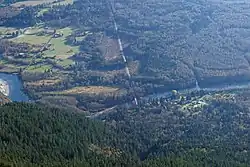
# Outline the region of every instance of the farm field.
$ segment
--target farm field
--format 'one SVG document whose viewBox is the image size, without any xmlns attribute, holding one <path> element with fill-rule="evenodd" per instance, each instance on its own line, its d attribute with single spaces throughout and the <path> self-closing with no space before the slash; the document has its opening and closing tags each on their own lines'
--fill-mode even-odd
<svg viewBox="0 0 250 167">
<path fill-rule="evenodd" d="M 8 27 L 0 26 L 0 34 L 6 34 L 11 33 L 16 31 L 17 29 L 12 27 Z"/>
<path fill-rule="evenodd" d="M 71 28 L 67 27 L 62 29 L 57 29 L 58 34 L 63 34 L 58 37 L 54 38 L 53 39 L 51 33 L 53 32 L 52 30 L 48 30 L 41 27 L 31 27 L 27 29 L 26 29 L 24 33 L 16 37 L 10 39 L 8 40 L 17 43 L 27 43 L 30 45 L 35 45 L 40 46 L 41 49 L 44 46 L 48 43 L 48 46 L 46 50 L 42 52 L 42 58 L 46 59 L 51 58 L 53 62 L 54 62 L 60 67 L 64 68 L 68 68 L 69 66 L 74 64 L 74 60 L 68 59 L 73 55 L 79 52 L 79 47 L 77 46 L 71 46 L 66 44 L 66 38 L 73 32 Z M 40 72 L 44 70 L 45 69 L 34 67 L 34 68 L 29 67 L 27 70 L 35 72 Z M 33 60 L 29 58 L 30 59 L 26 58 L 22 60 L 25 61 L 33 61 L 38 62 L 38 59 Z M 11 28 L 2 28 L 3 31 L 12 30 Z M 34 58 L 34 54 L 33 56 L 28 53 L 27 54 Z M 42 62 L 42 59 L 40 58 L 39 62 Z M 36 69 L 38 70 L 33 70 Z"/>
<path fill-rule="evenodd" d="M 60 2 L 56 2 L 56 0 L 26 0 L 28 1 L 24 1 L 13 3 L 12 6 L 15 7 L 22 7 L 23 5 L 26 6 L 35 6 L 43 4 L 57 5 L 61 5 L 72 4 L 73 2 L 73 0 L 64 0 Z"/>
<path fill-rule="evenodd" d="M 45 57 L 54 57 L 54 55 L 56 59 L 66 59 L 71 56 L 75 53 L 79 52 L 79 48 L 76 46 L 70 46 L 65 44 L 66 40 L 66 37 L 70 35 L 72 31 L 70 28 L 63 28 L 65 29 L 61 29 L 57 30 L 58 32 L 63 34 L 63 36 L 61 37 L 56 38 L 52 38 L 50 42 L 51 45 L 50 45 L 49 49 L 44 52 L 43 53 Z"/>
<path fill-rule="evenodd" d="M 21 35 L 17 37 L 10 40 L 11 41 L 18 43 L 26 43 L 33 44 L 42 45 L 46 43 L 47 43 L 47 41 L 52 37 L 48 35 L 44 36 L 32 35 L 28 35 L 22 34 L 24 35 Z"/>
<path fill-rule="evenodd" d="M 51 69 L 52 69 L 52 65 L 40 64 L 36 65 L 34 65 L 28 66 L 25 70 L 29 72 L 36 73 L 36 72 L 39 73 L 43 73 Z"/>
<path fill-rule="evenodd" d="M 108 87 L 100 86 L 89 86 L 87 87 L 77 87 L 67 90 L 63 91 L 62 94 L 81 94 L 86 93 L 90 94 L 101 93 L 105 93 L 114 92 L 120 90 L 117 88 Z"/>
<path fill-rule="evenodd" d="M 104 86 L 89 86 L 83 87 L 84 86 L 80 87 L 75 87 L 71 89 L 66 90 L 58 92 L 45 92 L 42 94 L 53 95 L 88 95 L 86 94 L 90 95 L 94 95 L 110 93 L 114 93 L 120 90 L 119 88 L 116 88 Z"/>
<path fill-rule="evenodd" d="M 59 59 L 55 61 L 57 65 L 65 69 L 66 67 L 67 69 L 70 65 L 74 65 L 74 61 L 73 61 L 69 59 L 60 59 L 62 58 Z"/>
</svg>

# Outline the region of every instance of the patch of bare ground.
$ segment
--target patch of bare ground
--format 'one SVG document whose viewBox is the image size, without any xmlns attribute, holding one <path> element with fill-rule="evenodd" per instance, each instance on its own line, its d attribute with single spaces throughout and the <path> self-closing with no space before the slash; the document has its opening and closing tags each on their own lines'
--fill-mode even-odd
<svg viewBox="0 0 250 167">
<path fill-rule="evenodd" d="M 137 75 L 138 73 L 140 62 L 138 61 L 132 61 L 134 62 L 129 62 L 128 65 L 129 70 L 131 75 Z"/>
<path fill-rule="evenodd" d="M 102 154 L 109 157 L 113 155 L 116 155 L 114 156 L 119 157 L 122 153 L 123 152 L 119 150 L 114 148 L 108 147 L 100 147 L 96 145 L 92 144 L 88 147 L 90 148 L 88 149 L 98 154 Z"/>
<path fill-rule="evenodd" d="M 117 40 L 113 39 L 110 38 L 104 35 L 101 40 L 101 44 L 100 44 L 99 48 L 101 51 L 105 59 L 105 60 L 110 61 L 108 60 L 113 60 L 117 58 L 119 58 L 119 46 Z"/>
<path fill-rule="evenodd" d="M 63 91 L 62 90 L 61 94 L 96 94 L 107 93 L 111 93 L 115 92 L 119 90 L 119 88 L 108 87 L 104 86 L 87 86 L 85 87 L 77 87 Z"/>
</svg>

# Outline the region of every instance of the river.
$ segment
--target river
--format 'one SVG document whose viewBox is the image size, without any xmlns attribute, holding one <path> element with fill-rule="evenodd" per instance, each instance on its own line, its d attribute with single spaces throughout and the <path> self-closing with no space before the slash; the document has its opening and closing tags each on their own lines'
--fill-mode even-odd
<svg viewBox="0 0 250 167">
<path fill-rule="evenodd" d="M 7 83 L 9 87 L 9 93 L 8 97 L 13 101 L 19 101 L 17 102 L 25 101 L 23 102 L 28 101 L 29 101 L 29 97 L 22 91 L 22 86 L 23 88 L 22 82 L 17 75 L 13 74 L 0 73 L 0 79 L 1 79 L 7 82 Z"/>
<path fill-rule="evenodd" d="M 22 91 L 23 86 L 22 82 L 19 78 L 18 75 L 14 74 L 0 73 L 0 80 L 6 81 L 9 88 L 9 93 L 8 98 L 13 101 L 21 102 L 22 101 L 24 102 L 29 101 L 29 97 Z M 2 56 L 0 53 L 0 58 L 1 60 Z"/>
<path fill-rule="evenodd" d="M 196 83 L 195 87 L 187 89 L 177 90 L 178 92 L 182 93 L 186 93 L 191 92 L 197 90 L 203 90 L 209 92 L 227 91 L 230 91 L 242 89 L 246 89 L 250 88 L 250 82 L 241 83 L 237 84 L 229 84 L 231 85 L 224 84 L 218 85 L 211 87 L 206 87 L 202 88 L 199 86 L 197 80 Z M 172 91 L 165 91 L 167 92 L 153 94 L 142 98 L 143 99 L 156 98 L 167 97 L 171 95 L 172 93 Z"/>
<path fill-rule="evenodd" d="M 22 91 L 23 86 L 22 82 L 19 78 L 18 75 L 14 74 L 0 73 L 0 80 L 2 80 L 6 81 L 9 87 L 9 96 L 8 96 L 12 101 L 16 101 L 21 102 L 21 101 L 25 102 L 29 101 L 29 97 Z M 196 90 L 202 90 L 211 92 L 218 91 L 224 91 L 241 89 L 245 89 L 250 88 L 250 82 L 232 85 L 218 85 L 214 87 L 212 87 L 200 88 L 197 81 L 196 84 L 194 88 L 179 90 L 177 91 L 181 93 L 190 92 Z M 142 98 L 142 99 L 155 98 L 165 97 L 171 95 L 171 91 L 166 91 L 166 92 L 154 94 L 143 97 Z M 0 55 L 0 60 L 1 58 L 1 53 Z"/>
</svg>

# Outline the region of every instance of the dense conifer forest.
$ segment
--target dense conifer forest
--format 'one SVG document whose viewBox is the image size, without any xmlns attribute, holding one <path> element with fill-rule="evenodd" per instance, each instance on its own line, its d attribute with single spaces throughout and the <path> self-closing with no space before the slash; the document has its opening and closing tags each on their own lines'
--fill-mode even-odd
<svg viewBox="0 0 250 167">
<path fill-rule="evenodd" d="M 115 125 L 113 121 L 102 122 L 86 118 L 84 114 L 71 111 L 43 106 L 40 104 L 10 103 L 0 107 L 1 122 L 0 141 L 0 163 L 2 167 L 17 166 L 81 166 L 91 167 L 114 166 L 162 167 L 166 166 L 173 167 L 183 167 L 218 166 L 222 167 L 233 166 L 247 166 L 250 157 L 244 156 L 244 151 L 237 145 L 228 145 L 226 135 L 218 144 L 213 144 L 206 148 L 201 148 L 214 141 L 213 136 L 222 137 L 223 135 L 216 134 L 216 130 L 212 130 L 210 137 L 208 135 L 205 142 L 202 136 L 206 135 L 207 131 L 199 138 L 194 134 L 199 132 L 201 127 L 206 125 L 205 121 L 198 124 L 194 123 L 192 130 L 188 134 L 194 137 L 183 135 L 182 140 L 173 134 L 181 133 L 181 130 L 166 134 L 165 138 L 159 137 L 157 143 L 155 139 L 160 132 L 155 131 L 161 129 L 157 123 L 154 124 L 145 118 L 144 123 L 139 118 L 143 112 L 125 115 L 119 124 Z M 172 141 L 172 145 L 164 144 L 169 137 L 176 137 L 176 141 Z M 138 123 L 132 126 L 133 119 L 137 119 Z M 151 115 L 153 121 L 159 116 Z M 147 128 L 148 125 L 151 124 L 151 129 Z M 240 109 L 232 108 L 232 111 Z M 169 126 L 175 126 L 171 122 Z M 183 124 L 189 125 L 188 121 Z M 131 121 L 127 120 L 129 116 Z M 119 113 L 124 112 L 120 110 Z M 236 153 L 240 155 L 233 155 Z"/>
</svg>

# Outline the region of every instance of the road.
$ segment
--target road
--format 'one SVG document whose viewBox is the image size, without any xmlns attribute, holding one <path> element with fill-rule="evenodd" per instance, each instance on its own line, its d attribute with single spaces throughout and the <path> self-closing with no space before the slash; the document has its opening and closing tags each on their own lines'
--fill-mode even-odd
<svg viewBox="0 0 250 167">
<path fill-rule="evenodd" d="M 125 67 L 126 74 L 127 74 L 130 79 L 131 77 L 128 67 Z"/>
<path fill-rule="evenodd" d="M 120 53 L 123 59 L 124 63 L 127 63 L 126 57 L 124 55 L 122 44 L 120 39 L 118 36 L 118 41 Z"/>
<path fill-rule="evenodd" d="M 115 20 L 114 9 L 113 9 L 110 1 L 108 1 L 109 3 L 111 13 L 112 21 L 113 19 L 114 29 L 117 35 L 117 39 L 118 41 L 120 54 L 122 58 L 125 65 L 125 71 L 128 77 L 130 82 L 130 86 L 133 90 L 134 94 L 134 101 L 135 105 L 138 105 L 138 101 L 135 94 L 134 87 L 132 85 L 131 79 L 131 75 L 129 69 L 127 65 L 127 61 L 125 55 L 124 56 L 124 51 L 121 40 L 119 36 L 119 30 L 117 24 Z"/>
<path fill-rule="evenodd" d="M 114 111 L 114 109 L 118 106 L 114 106 L 110 108 L 108 108 L 106 109 L 101 111 L 85 117 L 92 118 L 98 118 L 96 117 L 100 116 L 104 114 L 107 114 Z"/>
</svg>

